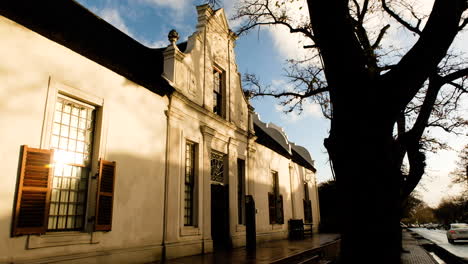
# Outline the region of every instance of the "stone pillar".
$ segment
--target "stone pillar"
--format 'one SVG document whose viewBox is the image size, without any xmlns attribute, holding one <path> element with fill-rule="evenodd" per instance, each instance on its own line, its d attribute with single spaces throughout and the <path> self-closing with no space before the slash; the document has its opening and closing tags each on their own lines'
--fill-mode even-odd
<svg viewBox="0 0 468 264">
<path fill-rule="evenodd" d="M 211 163 L 210 165 L 211 146 L 212 140 L 215 133 L 214 129 L 205 125 L 201 127 L 201 131 L 203 136 L 203 146 L 201 150 L 203 153 L 203 159 L 201 162 L 203 170 L 202 171 L 202 178 L 200 179 L 201 191 L 203 193 L 202 208 L 202 221 L 201 225 L 202 227 L 203 249 L 203 253 L 208 253 L 213 251 L 213 243 L 211 235 L 211 190 L 210 186 L 211 180 Z"/>
<path fill-rule="evenodd" d="M 227 183 L 229 184 L 229 210 L 230 234 L 231 236 L 236 233 L 236 226 L 238 223 L 237 213 L 238 211 L 237 207 L 238 207 L 237 193 L 238 175 L 238 168 L 237 164 L 238 152 L 237 147 L 238 149 L 239 144 L 234 138 L 230 138 L 228 148 L 228 169 L 227 167 L 228 173 L 228 179 Z"/>
<path fill-rule="evenodd" d="M 182 115 L 170 110 L 166 112 L 169 120 L 168 125 L 168 131 L 167 156 L 166 167 L 167 165 L 166 178 L 166 210 L 165 215 L 166 219 L 165 232 L 166 233 L 165 240 L 165 245 L 179 241 L 179 236 L 180 216 L 180 204 L 179 200 L 181 195 L 180 190 L 182 175 L 181 176 L 183 162 L 180 160 L 181 154 L 181 145 L 183 140 L 182 129 L 180 128 L 180 124 L 184 119 Z"/>
<path fill-rule="evenodd" d="M 297 218 L 295 204 L 296 204 L 295 197 L 296 199 L 295 190 L 297 190 L 299 185 L 297 185 L 297 179 L 298 178 L 294 177 L 294 166 L 292 162 L 289 165 L 289 170 L 290 190 L 291 205 L 292 211 L 292 219 L 296 219 Z"/>
</svg>

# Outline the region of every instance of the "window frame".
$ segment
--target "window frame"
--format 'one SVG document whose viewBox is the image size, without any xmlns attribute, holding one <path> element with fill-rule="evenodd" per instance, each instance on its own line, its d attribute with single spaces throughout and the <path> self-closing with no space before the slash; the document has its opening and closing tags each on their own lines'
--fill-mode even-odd
<svg viewBox="0 0 468 264">
<path fill-rule="evenodd" d="M 226 105 L 225 99 L 226 95 L 226 76 L 225 71 L 223 70 L 219 67 L 215 65 L 216 66 L 213 66 L 212 76 L 213 80 L 212 85 L 213 83 L 212 94 L 213 98 L 212 101 L 213 105 L 212 108 L 212 112 L 217 115 L 223 118 L 226 118 L 226 109 L 225 105 Z M 219 73 L 219 92 L 215 91 L 215 73 Z M 214 103 L 216 100 L 216 108 L 214 104 Z M 216 109 L 220 109 L 217 112 Z M 216 98 L 215 100 L 215 96 L 216 94 Z"/>
<path fill-rule="evenodd" d="M 83 211 L 80 218 L 81 227 L 67 228 L 69 227 L 58 228 L 59 223 L 58 218 L 64 215 L 60 213 L 60 208 L 65 204 L 67 209 L 73 202 L 68 201 L 64 202 L 60 201 L 61 197 L 58 201 L 52 201 L 52 195 L 49 202 L 52 210 L 52 204 L 56 204 L 56 213 L 55 228 L 50 228 L 51 223 L 49 222 L 51 218 L 49 213 L 47 232 L 59 232 L 80 231 L 85 229 L 86 221 L 86 210 L 88 206 L 89 185 L 91 168 L 91 164 L 94 158 L 93 154 L 95 130 L 96 122 L 95 118 L 98 107 L 86 103 L 81 101 L 59 93 L 56 99 L 56 107 L 59 100 L 62 102 L 78 105 L 92 110 L 93 118 L 91 121 L 92 125 L 91 134 L 92 132 L 92 137 L 88 139 L 91 146 L 91 151 L 88 158 L 89 165 L 65 162 L 64 165 L 69 166 L 71 170 L 70 173 L 75 169 L 81 168 L 87 170 L 85 177 L 80 177 L 81 180 L 85 178 L 85 186 L 79 187 L 76 192 L 76 198 L 78 201 L 78 197 L 84 195 L 82 203 L 77 202 L 74 206 L 76 207 L 83 206 Z M 50 191 L 53 193 L 54 190 L 59 193 L 63 191 L 61 187 L 59 188 L 52 186 Z M 56 155 L 58 155 L 60 151 L 58 145 L 55 147 L 49 146 L 49 148 L 55 150 Z M 51 180 L 54 181 L 56 175 L 55 170 L 60 167 L 54 166 L 54 172 Z M 71 126 L 60 122 L 58 126 L 71 128 Z M 72 190 L 72 185 L 70 181 L 68 190 L 69 194 Z M 56 176 L 62 178 L 61 183 L 68 177 L 65 176 Z M 65 217 L 69 219 L 68 209 L 66 211 Z M 74 222 L 79 219 L 73 215 L 72 215 Z M 61 117 L 67 113 L 60 111 Z M 86 143 L 86 135 L 83 136 L 84 143 Z M 55 116 L 54 118 L 52 126 L 56 123 Z M 56 108 L 53 115 L 57 114 L 57 110 Z M 49 136 L 52 138 L 55 134 L 53 133 Z M 86 126 L 82 131 L 87 131 Z M 68 140 L 72 138 L 68 135 Z M 67 219 L 64 224 L 67 225 Z M 60 133 L 59 138 L 63 135 Z M 63 171 L 65 171 L 65 167 L 63 167 Z M 84 119 L 88 121 L 88 118 Z M 67 146 L 67 152 L 69 151 Z M 82 194 L 80 195 L 80 189 Z M 70 193 L 68 199 L 70 199 Z"/>
<path fill-rule="evenodd" d="M 183 210 L 183 227 L 198 227 L 198 223 L 197 218 L 198 214 L 197 207 L 198 202 L 197 198 L 198 190 L 197 192 L 198 186 L 198 156 L 197 158 L 199 148 L 197 143 L 190 140 L 186 140 L 184 146 L 185 146 L 184 150 L 184 156 L 183 158 L 184 162 L 183 185 L 183 206 L 182 204 Z M 185 220 L 186 218 L 186 207 L 185 200 L 186 190 L 187 180 L 186 182 L 187 176 L 187 146 L 192 144 L 192 154 L 191 152 L 192 162 L 192 185 L 191 212 L 191 220 L 189 224 L 186 224 Z"/>
<path fill-rule="evenodd" d="M 303 182 L 304 190 L 303 188 L 304 193 L 303 206 L 304 218 L 304 222 L 307 223 L 313 223 L 313 214 L 311 200 L 310 198 L 309 185 L 307 181 L 305 181 Z"/>
<path fill-rule="evenodd" d="M 237 197 L 237 214 L 238 212 L 237 223 L 239 225 L 245 225 L 246 221 L 245 218 L 245 206 L 246 184 L 246 162 L 244 159 L 238 158 L 237 161 Z"/>
<path fill-rule="evenodd" d="M 284 206 L 283 197 L 280 192 L 279 174 L 276 170 L 271 170 L 270 172 L 272 183 L 272 188 L 270 192 L 268 192 L 268 201 L 269 219 L 269 223 L 273 225 L 284 225 Z"/>
<path fill-rule="evenodd" d="M 108 115 L 107 110 L 104 106 L 104 99 L 100 97 L 83 90 L 72 87 L 63 83 L 56 78 L 50 77 L 47 89 L 47 95 L 44 110 L 43 124 L 41 133 L 40 146 L 41 149 L 50 149 L 51 137 L 53 121 L 57 99 L 61 95 L 96 107 L 95 122 L 93 141 L 93 147 L 91 163 L 89 174 L 84 222 L 82 231 L 51 232 L 47 231 L 45 235 L 38 236 L 34 235 L 28 235 L 27 248 L 31 249 L 58 246 L 74 245 L 81 244 L 95 244 L 101 241 L 101 232 L 95 232 L 93 229 L 96 204 L 97 180 L 93 176 L 98 173 L 99 157 L 105 157 L 105 148 L 107 141 L 108 121 Z"/>
</svg>

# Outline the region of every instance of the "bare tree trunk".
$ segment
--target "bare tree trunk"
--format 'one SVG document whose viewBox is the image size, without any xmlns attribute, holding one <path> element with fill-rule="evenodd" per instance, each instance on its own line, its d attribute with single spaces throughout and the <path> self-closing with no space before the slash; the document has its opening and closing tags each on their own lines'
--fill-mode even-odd
<svg viewBox="0 0 468 264">
<path fill-rule="evenodd" d="M 334 111 L 331 133 L 325 144 L 333 162 L 341 204 L 339 209 L 342 228 L 342 263 L 399 263 L 401 244 L 401 232 L 399 224 L 400 216 L 400 172 L 393 154 L 394 141 L 392 135 L 392 125 L 386 116 L 375 113 L 383 111 L 361 111 L 365 109 L 376 109 L 376 102 L 367 101 L 367 103 L 357 106 L 353 98 L 349 98 L 342 107 L 348 111 Z"/>
</svg>

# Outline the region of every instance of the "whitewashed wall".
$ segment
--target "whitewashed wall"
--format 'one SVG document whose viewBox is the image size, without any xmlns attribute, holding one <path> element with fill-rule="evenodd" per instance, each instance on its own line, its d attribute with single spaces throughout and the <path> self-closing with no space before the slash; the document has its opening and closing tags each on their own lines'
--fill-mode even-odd
<svg viewBox="0 0 468 264">
<path fill-rule="evenodd" d="M 0 262 L 6 262 L 53 257 L 49 261 L 61 259 L 88 257 L 75 262 L 112 262 L 118 259 L 123 262 L 127 258 L 144 261 L 153 260 L 160 256 L 162 239 L 166 137 L 166 117 L 163 112 L 167 109 L 168 99 L 155 94 L 98 64 L 3 17 L 0 17 L 0 95 L 0 136 L 1 140 L 0 157 L 2 161 L 2 183 L 0 187 Z M 100 133 L 99 154 L 93 157 L 94 163 L 101 158 L 117 162 L 112 232 L 98 232 L 91 235 L 65 236 L 61 239 L 65 241 L 80 241 L 85 244 L 48 247 L 42 247 L 52 240 L 49 234 L 42 236 L 24 236 L 11 238 L 10 234 L 16 184 L 18 175 L 18 163 L 21 144 L 36 148 L 49 148 L 47 127 L 48 123 L 47 110 L 59 91 L 66 92 L 78 97 L 85 96 L 102 103 L 102 122 L 97 126 Z M 35 246 L 41 248 L 30 250 L 25 248 Z"/>
</svg>

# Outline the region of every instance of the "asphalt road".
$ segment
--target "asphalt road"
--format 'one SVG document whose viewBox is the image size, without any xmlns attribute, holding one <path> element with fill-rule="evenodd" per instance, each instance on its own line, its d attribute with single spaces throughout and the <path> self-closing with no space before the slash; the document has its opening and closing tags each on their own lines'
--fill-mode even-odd
<svg viewBox="0 0 468 264">
<path fill-rule="evenodd" d="M 409 229 L 419 234 L 425 238 L 429 240 L 452 253 L 453 254 L 466 260 L 468 260 L 468 240 L 459 240 L 454 244 L 449 244 L 447 239 L 445 230 L 429 230 L 425 228 L 411 228 Z"/>
</svg>

